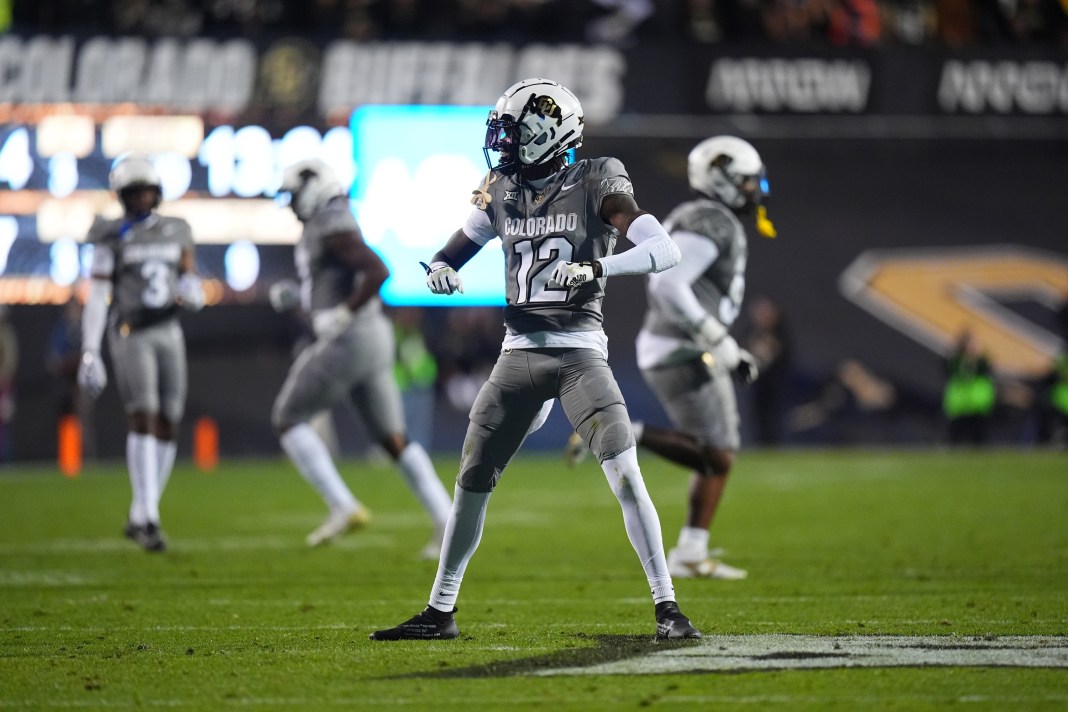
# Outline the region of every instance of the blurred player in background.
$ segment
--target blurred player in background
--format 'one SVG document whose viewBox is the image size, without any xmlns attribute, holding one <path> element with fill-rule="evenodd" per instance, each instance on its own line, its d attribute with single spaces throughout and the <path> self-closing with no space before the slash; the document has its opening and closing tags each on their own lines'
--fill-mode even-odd
<svg viewBox="0 0 1068 712">
<path fill-rule="evenodd" d="M 679 251 L 656 218 L 638 208 L 626 170 L 616 158 L 596 158 L 570 163 L 570 150 L 582 144 L 583 116 L 577 97 L 557 82 L 532 78 L 510 86 L 490 113 L 485 148 L 490 171 L 472 200 L 476 208 L 427 267 L 427 283 L 433 293 L 448 294 L 464 290 L 457 271 L 494 238 L 502 238 L 506 273 L 505 337 L 501 354 L 471 409 L 451 514 L 428 607 L 397 627 L 372 633 L 373 640 L 455 638 L 460 633 L 453 616 L 464 572 L 481 539 L 489 497 L 528 433 L 542 424 L 554 399 L 559 398 L 570 421 L 598 456 L 613 492 L 622 506 L 625 527 L 652 589 L 659 638 L 689 638 L 701 635 L 678 609 L 663 549 L 658 516 L 643 482 L 625 403 L 607 361 L 607 338 L 603 330 L 601 309 L 606 277 L 664 271 L 679 262 Z M 625 234 L 636 246 L 620 255 L 611 255 L 618 235 Z M 495 164 L 490 152 L 500 154 Z"/>
<path fill-rule="evenodd" d="M 162 197 L 161 178 L 148 156 L 132 154 L 117 160 L 108 179 L 125 212 L 120 219 L 95 218 L 86 241 L 93 246 L 90 290 L 82 317 L 82 355 L 78 375 L 79 384 L 95 399 L 106 386 L 107 374 L 101 355 L 102 337 L 106 328 L 113 371 L 128 419 L 127 460 L 133 496 L 124 534 L 148 551 L 162 551 L 167 547 L 160 526 L 159 503 L 175 462 L 177 430 L 184 411 L 187 392 L 187 367 L 184 336 L 178 317 L 180 307 L 195 311 L 203 307 L 206 296 L 195 270 L 194 245 L 189 224 L 180 218 L 161 216 L 156 212 Z"/>
<path fill-rule="evenodd" d="M 638 422 L 633 427 L 639 445 L 692 470 L 686 524 L 681 529 L 676 546 L 668 552 L 668 567 L 673 578 L 743 579 L 748 572 L 709 557 L 709 530 L 740 442 L 738 408 L 731 376 L 748 385 L 757 377 L 757 361 L 727 333 L 742 308 L 748 242 L 743 221 L 754 217 L 757 231 L 768 238 L 776 235 L 762 205 L 768 193 L 764 164 L 751 144 L 733 136 L 716 136 L 700 142 L 688 156 L 688 184 L 700 196 L 678 206 L 663 223 L 684 256 L 679 266 L 668 274 L 648 277 L 648 311 L 636 341 L 637 365 L 677 430 L 670 430 Z M 582 442 L 573 435 L 568 447 L 568 459 L 575 462 L 586 452 Z"/>
<path fill-rule="evenodd" d="M 305 160 L 286 168 L 280 192 L 288 193 L 292 210 L 305 227 L 295 252 L 302 308 L 310 315 L 316 341 L 301 352 L 293 364 L 274 403 L 272 421 L 284 450 L 304 478 L 315 488 L 329 508 L 329 516 L 305 541 L 314 547 L 370 522 L 370 511 L 356 499 L 339 474 L 326 444 L 309 422 L 314 416 L 349 397 L 374 440 L 395 460 L 405 481 L 432 518 L 436 532 L 422 552 L 427 559 L 437 557 L 451 501 L 422 444 L 408 441 L 400 393 L 393 375 L 395 347 L 393 329 L 383 312 L 378 292 L 389 275 L 387 266 L 365 242 L 351 210 L 346 191 L 331 168 L 320 160 Z"/>
</svg>

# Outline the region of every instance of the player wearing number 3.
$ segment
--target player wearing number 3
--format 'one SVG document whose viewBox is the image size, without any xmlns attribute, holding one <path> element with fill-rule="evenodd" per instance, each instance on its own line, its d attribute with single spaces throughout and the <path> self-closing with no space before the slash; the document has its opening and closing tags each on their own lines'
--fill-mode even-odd
<svg viewBox="0 0 1068 712">
<path fill-rule="evenodd" d="M 77 381 L 95 399 L 107 384 L 107 373 L 101 355 L 101 340 L 106 329 L 115 379 L 128 417 L 127 462 L 133 497 L 124 534 L 148 551 L 164 551 L 165 542 L 160 526 L 159 502 L 175 462 L 177 429 L 184 410 L 187 391 L 187 369 L 184 336 L 178 318 L 180 308 L 200 310 L 206 297 L 195 271 L 194 244 L 188 222 L 156 213 L 162 197 L 161 178 L 148 156 L 130 155 L 118 159 L 108 179 L 124 210 L 123 217 L 113 220 L 96 217 L 86 240 L 93 246 L 91 281 L 83 318 L 83 352 Z"/>
<path fill-rule="evenodd" d="M 641 476 L 626 405 L 607 361 L 607 339 L 602 327 L 601 307 L 607 277 L 662 272 L 678 263 L 681 253 L 655 217 L 638 209 L 624 165 L 614 158 L 585 159 L 569 164 L 569 151 L 582 143 L 583 114 L 576 96 L 554 81 L 530 78 L 508 88 L 489 115 L 485 148 L 490 170 L 473 200 L 475 209 L 428 266 L 428 286 L 434 293 L 449 294 L 464 289 L 458 270 L 495 237 L 502 239 L 506 269 L 505 337 L 502 352 L 471 409 L 455 493 L 428 608 L 399 626 L 370 634 L 373 640 L 455 638 L 459 632 L 453 615 L 462 577 L 480 541 L 489 497 L 528 433 L 542 421 L 554 399 L 559 398 L 569 420 L 595 453 L 622 508 L 626 531 L 645 571 L 654 601 L 658 638 L 685 638 L 701 636 L 677 606 L 663 548 L 659 519 Z M 617 235 L 624 234 L 635 246 L 622 254 L 612 255 Z"/>
</svg>

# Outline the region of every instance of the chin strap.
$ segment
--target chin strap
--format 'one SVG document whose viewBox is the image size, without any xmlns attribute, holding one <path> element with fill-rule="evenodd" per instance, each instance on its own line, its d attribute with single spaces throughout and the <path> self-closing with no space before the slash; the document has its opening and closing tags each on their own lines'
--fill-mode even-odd
<svg viewBox="0 0 1068 712">
<path fill-rule="evenodd" d="M 758 232 L 763 236 L 767 238 L 773 238 L 777 237 L 777 231 L 773 223 L 767 217 L 767 211 L 765 206 L 762 205 L 757 207 L 756 216 L 756 227 Z"/>
</svg>

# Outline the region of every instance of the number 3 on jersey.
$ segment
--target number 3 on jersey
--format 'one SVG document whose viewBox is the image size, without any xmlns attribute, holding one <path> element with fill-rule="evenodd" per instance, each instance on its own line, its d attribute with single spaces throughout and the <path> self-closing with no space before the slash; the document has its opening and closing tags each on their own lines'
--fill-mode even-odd
<svg viewBox="0 0 1068 712">
<path fill-rule="evenodd" d="M 142 292 L 142 302 L 145 307 L 153 309 L 161 308 L 167 305 L 171 299 L 170 277 L 171 269 L 167 262 L 156 260 L 151 260 L 143 263 L 141 269 L 141 276 L 146 284 Z"/>
<path fill-rule="evenodd" d="M 562 261 L 567 262 L 572 261 L 574 247 L 564 236 L 551 236 L 542 240 L 535 253 L 535 240 L 525 240 L 514 243 L 512 248 L 514 253 L 520 257 L 520 265 L 516 275 L 518 289 L 516 302 L 520 304 L 527 303 L 563 303 L 567 301 L 569 289 L 560 287 L 549 287 L 548 282 L 557 264 Z"/>
</svg>

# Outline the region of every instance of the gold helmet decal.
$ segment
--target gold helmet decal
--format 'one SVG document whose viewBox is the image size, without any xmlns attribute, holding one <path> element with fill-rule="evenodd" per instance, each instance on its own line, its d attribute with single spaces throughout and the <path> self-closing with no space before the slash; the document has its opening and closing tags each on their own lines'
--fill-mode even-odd
<svg viewBox="0 0 1068 712">
<path fill-rule="evenodd" d="M 532 95 L 526 110 L 534 112 L 541 116 L 556 119 L 558 126 L 562 121 L 563 116 L 561 108 L 551 96 L 545 95 L 536 96 Z"/>
</svg>

